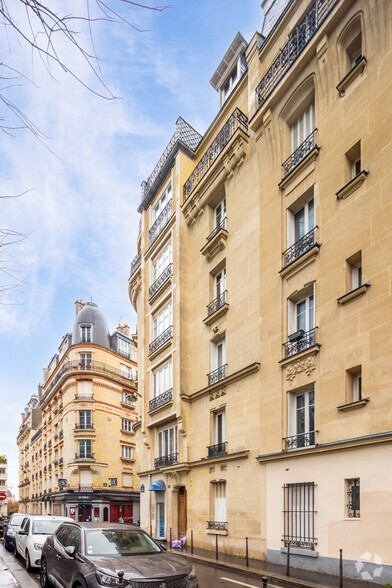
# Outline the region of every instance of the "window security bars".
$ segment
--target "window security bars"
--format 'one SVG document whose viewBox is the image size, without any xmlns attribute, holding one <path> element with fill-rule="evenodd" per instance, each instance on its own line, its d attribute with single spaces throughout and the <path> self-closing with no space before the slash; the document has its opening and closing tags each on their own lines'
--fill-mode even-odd
<svg viewBox="0 0 392 588">
<path fill-rule="evenodd" d="M 220 530 L 224 531 L 227 530 L 227 522 L 215 521 L 207 521 L 207 528 L 213 530 Z"/>
<path fill-rule="evenodd" d="M 171 453 L 173 454 L 169 454 L 155 458 L 154 462 L 155 468 L 157 468 L 177 463 L 177 453 Z"/>
<path fill-rule="evenodd" d="M 314 492 L 315 486 L 313 482 L 308 483 L 297 483 L 284 485 L 284 531 L 283 540 L 285 546 L 307 547 L 313 550 L 317 542 L 315 538 L 314 519 L 315 512 L 314 505 Z"/>
<path fill-rule="evenodd" d="M 297 241 L 284 252 L 283 253 L 283 268 L 289 265 L 297 259 L 304 253 L 313 247 L 315 243 L 315 228 L 314 228 L 306 234 Z"/>
<path fill-rule="evenodd" d="M 166 342 L 173 337 L 173 327 L 169 326 L 166 330 L 161 333 L 149 346 L 149 356 L 153 353 Z"/>
<path fill-rule="evenodd" d="M 247 135 L 248 131 L 248 119 L 242 111 L 236 108 L 217 135 L 184 185 L 183 190 L 184 203 L 212 166 L 220 154 L 238 129 L 241 128 Z"/>
<path fill-rule="evenodd" d="M 226 443 L 228 442 L 224 442 L 213 445 L 207 447 L 208 451 L 208 456 L 209 458 L 224 455 L 226 452 Z"/>
<path fill-rule="evenodd" d="M 224 217 L 222 220 L 207 237 L 206 239 L 208 242 L 212 240 L 219 231 L 223 229 L 223 230 L 227 230 L 227 217 Z"/>
<path fill-rule="evenodd" d="M 136 270 L 140 267 L 141 263 L 141 250 L 139 250 L 136 255 L 133 259 L 131 263 L 130 277 L 134 274 Z"/>
<path fill-rule="evenodd" d="M 152 411 L 157 408 L 164 405 L 172 400 L 173 396 L 173 390 L 172 388 L 160 394 L 154 398 L 149 401 L 149 411 Z"/>
<path fill-rule="evenodd" d="M 212 385 L 218 382 L 226 377 L 227 373 L 227 364 L 225 364 L 214 370 L 208 374 L 208 385 Z"/>
<path fill-rule="evenodd" d="M 348 481 L 348 505 L 347 503 L 348 511 L 348 516 L 351 518 L 360 518 L 360 479 L 353 479 Z"/>
<path fill-rule="evenodd" d="M 284 438 L 285 450 L 286 451 L 315 445 L 315 435 L 317 431 L 311 431 L 299 434 Z"/>
<path fill-rule="evenodd" d="M 227 293 L 226 289 L 221 295 L 216 298 L 208 305 L 207 306 L 208 317 L 212 315 L 214 313 L 226 303 Z"/>
<path fill-rule="evenodd" d="M 158 277 L 149 289 L 149 299 L 151 299 L 159 290 L 166 282 L 171 276 L 172 278 L 172 264 L 169 264 L 165 269 Z"/>
<path fill-rule="evenodd" d="M 79 453 L 75 453 L 75 459 L 81 460 L 82 459 L 94 459 L 94 454 L 90 452 L 86 451 L 83 451 Z"/>
<path fill-rule="evenodd" d="M 315 128 L 308 136 L 290 156 L 282 165 L 283 169 L 283 178 L 287 177 L 311 152 L 316 146 L 315 141 L 315 136 L 317 129 Z"/>
<path fill-rule="evenodd" d="M 149 231 L 149 245 L 152 245 L 158 237 L 168 223 L 172 216 L 172 199 L 170 199 L 151 227 Z"/>
<path fill-rule="evenodd" d="M 91 423 L 79 423 L 75 424 L 75 429 L 93 429 L 93 423 L 89 422 Z"/>
<path fill-rule="evenodd" d="M 287 42 L 261 80 L 255 90 L 256 96 L 256 111 L 260 109 L 261 107 L 289 70 L 328 15 L 340 0 L 314 0 L 301 21 L 296 25 Z"/>
<path fill-rule="evenodd" d="M 289 341 L 283 344 L 284 348 L 284 359 L 294 355 L 315 345 L 315 330 L 318 328 L 316 327 L 306 332 L 298 331 L 298 337 L 294 340 Z M 289 339 L 294 336 L 291 335 Z"/>
</svg>

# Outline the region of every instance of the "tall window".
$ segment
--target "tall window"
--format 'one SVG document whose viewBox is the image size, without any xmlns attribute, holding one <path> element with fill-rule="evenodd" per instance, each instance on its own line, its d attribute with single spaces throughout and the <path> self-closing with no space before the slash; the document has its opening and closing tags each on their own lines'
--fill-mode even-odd
<svg viewBox="0 0 392 588">
<path fill-rule="evenodd" d="M 314 328 L 314 297 L 313 292 L 295 304 L 295 327 L 296 331 L 302 330 L 306 332 Z"/>
<path fill-rule="evenodd" d="M 285 449 L 296 449 L 313 445 L 315 444 L 315 395 L 313 387 L 298 393 L 290 393 L 288 400 L 289 404 L 288 411 L 288 416 L 289 420 L 288 424 L 289 436 L 286 440 L 286 444 Z"/>
<path fill-rule="evenodd" d="M 157 218 L 158 218 L 162 211 L 168 203 L 171 197 L 171 184 L 169 184 L 169 185 L 164 192 L 158 201 L 155 205 L 152 210 L 152 223 L 154 223 Z"/>
<path fill-rule="evenodd" d="M 353 265 L 351 269 L 352 285 L 352 289 L 356 289 L 362 285 L 362 263 L 360 259 L 359 261 L 354 264 Z"/>
<path fill-rule="evenodd" d="M 212 444 L 223 444 L 226 440 L 226 426 L 225 409 L 212 413 Z"/>
<path fill-rule="evenodd" d="M 348 181 L 354 178 L 361 173 L 362 169 L 361 158 L 361 141 L 357 141 L 345 154 L 346 159 L 347 179 Z"/>
<path fill-rule="evenodd" d="M 225 292 L 226 288 L 226 268 L 223 268 L 221 271 L 214 276 L 214 297 L 217 298 L 219 297 Z"/>
<path fill-rule="evenodd" d="M 123 364 L 121 364 L 120 368 L 122 376 L 128 379 L 132 379 L 133 375 L 132 368 Z"/>
<path fill-rule="evenodd" d="M 91 368 L 92 360 L 92 353 L 80 353 L 79 356 L 79 367 L 82 369 L 87 369 Z"/>
<path fill-rule="evenodd" d="M 152 281 L 154 282 L 172 262 L 172 246 L 170 242 L 156 259 L 153 264 Z"/>
<path fill-rule="evenodd" d="M 226 483 L 227 482 L 223 481 L 213 483 L 214 507 L 214 521 L 217 523 L 227 523 L 226 495 Z"/>
<path fill-rule="evenodd" d="M 314 524 L 314 515 L 315 511 L 314 500 L 314 482 L 306 483 L 284 484 L 284 533 L 283 537 L 285 546 L 289 545 L 299 547 L 305 547 L 314 549 L 316 542 Z"/>
<path fill-rule="evenodd" d="M 177 425 L 171 427 L 158 432 L 158 445 L 157 449 L 158 457 L 176 457 L 177 451 Z"/>
<path fill-rule="evenodd" d="M 79 451 L 78 456 L 81 458 L 92 458 L 92 441 L 90 440 L 80 440 L 78 441 Z"/>
<path fill-rule="evenodd" d="M 211 385 L 216 382 L 226 377 L 226 367 L 227 369 L 226 360 L 226 340 L 225 336 L 217 340 L 211 341 L 210 358 L 210 364 L 209 385 Z"/>
<path fill-rule="evenodd" d="M 122 418 L 122 429 L 123 431 L 132 432 L 132 421 L 129 419 Z"/>
<path fill-rule="evenodd" d="M 132 459 L 132 447 L 124 445 L 122 445 L 122 457 L 126 459 Z"/>
<path fill-rule="evenodd" d="M 153 338 L 156 338 L 165 331 L 168 327 L 172 325 L 172 303 L 170 302 L 153 320 Z"/>
<path fill-rule="evenodd" d="M 79 380 L 77 383 L 77 392 L 78 398 L 80 398 L 91 399 L 93 396 L 92 380 Z"/>
<path fill-rule="evenodd" d="M 311 133 L 315 129 L 314 103 L 312 102 L 301 114 L 291 126 L 291 148 L 293 152 L 300 146 Z"/>
<path fill-rule="evenodd" d="M 153 374 L 153 396 L 154 398 L 165 392 L 173 388 L 172 379 L 173 365 L 171 361 Z"/>
<path fill-rule="evenodd" d="M 294 242 L 296 242 L 306 235 L 310 231 L 314 228 L 315 224 L 314 211 L 314 199 L 312 198 L 299 210 L 293 215 L 294 227 Z"/>
<path fill-rule="evenodd" d="M 91 343 L 92 341 L 92 328 L 91 324 L 86 326 L 81 326 L 80 329 L 80 339 L 82 343 Z"/>
<path fill-rule="evenodd" d="M 118 352 L 125 357 L 130 357 L 130 342 L 129 342 L 125 340 L 120 337 L 118 337 Z"/>
<path fill-rule="evenodd" d="M 78 427 L 82 429 L 88 429 L 92 427 L 92 414 L 91 410 L 82 410 L 80 411 L 79 412 L 79 418 Z"/>
<path fill-rule="evenodd" d="M 215 208 L 214 211 L 214 228 L 220 227 L 222 228 L 226 228 L 226 198 L 223 198 Z"/>
<path fill-rule="evenodd" d="M 346 480 L 347 494 L 348 499 L 347 506 L 347 514 L 349 518 L 360 518 L 360 479 L 358 478 Z"/>
</svg>

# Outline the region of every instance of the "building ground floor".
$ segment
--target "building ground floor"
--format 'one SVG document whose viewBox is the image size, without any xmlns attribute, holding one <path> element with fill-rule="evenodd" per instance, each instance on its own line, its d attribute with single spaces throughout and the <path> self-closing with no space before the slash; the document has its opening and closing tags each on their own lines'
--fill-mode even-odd
<svg viewBox="0 0 392 588">
<path fill-rule="evenodd" d="M 169 541 L 187 536 L 188 544 L 192 536 L 195 547 L 214 550 L 217 541 L 221 552 L 244 556 L 247 542 L 250 557 L 284 565 L 290 548 L 290 566 L 338 575 L 341 549 L 345 577 L 372 582 L 381 586 L 392 581 L 392 536 L 389 529 L 392 516 L 391 488 L 392 484 L 392 434 L 387 433 L 290 451 L 252 457 L 244 454 L 196 464 L 181 464 L 141 474 L 140 515 L 141 526 L 150 532 L 156 539 Z"/>
</svg>

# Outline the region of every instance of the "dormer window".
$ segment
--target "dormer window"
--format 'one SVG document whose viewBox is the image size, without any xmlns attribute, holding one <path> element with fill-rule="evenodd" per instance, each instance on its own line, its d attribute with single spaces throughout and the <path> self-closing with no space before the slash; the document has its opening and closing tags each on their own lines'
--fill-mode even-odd
<svg viewBox="0 0 392 588">
<path fill-rule="evenodd" d="M 210 81 L 210 82 L 214 89 L 218 91 L 220 96 L 220 105 L 223 105 L 234 90 L 247 68 L 245 56 L 245 51 L 247 46 L 247 42 L 241 34 L 237 33 L 229 48 Z"/>
<path fill-rule="evenodd" d="M 91 343 L 92 341 L 92 326 L 90 325 L 80 326 L 80 339 L 81 343 Z"/>
<path fill-rule="evenodd" d="M 237 63 L 231 72 L 227 80 L 221 89 L 221 103 L 223 104 L 231 92 L 236 84 L 238 76 L 238 66 Z"/>
</svg>

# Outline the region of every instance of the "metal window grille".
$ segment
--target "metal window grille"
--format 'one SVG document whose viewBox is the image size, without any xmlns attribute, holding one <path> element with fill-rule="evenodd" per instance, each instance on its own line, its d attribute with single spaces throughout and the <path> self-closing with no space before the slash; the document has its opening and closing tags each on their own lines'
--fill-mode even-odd
<svg viewBox="0 0 392 588">
<path fill-rule="evenodd" d="M 317 543 L 314 525 L 315 521 L 314 496 L 314 492 L 315 486 L 313 482 L 307 483 L 284 484 L 284 531 L 283 540 L 285 546 L 307 547 L 313 550 Z"/>
<path fill-rule="evenodd" d="M 348 505 L 347 503 L 348 511 L 348 516 L 351 518 L 360 518 L 360 479 L 352 479 L 348 481 L 348 493 L 347 491 L 348 499 Z"/>
</svg>

